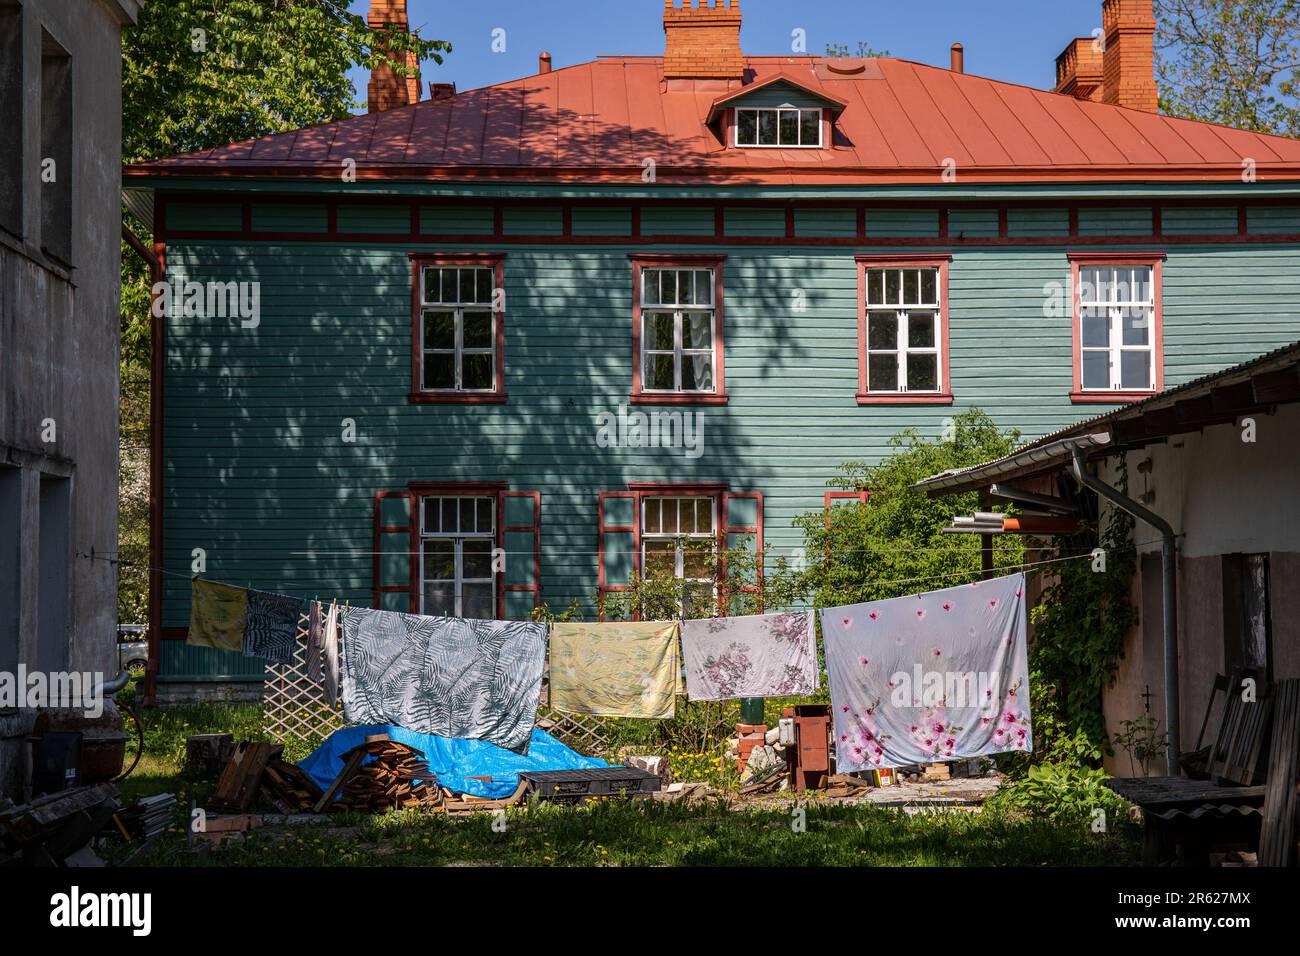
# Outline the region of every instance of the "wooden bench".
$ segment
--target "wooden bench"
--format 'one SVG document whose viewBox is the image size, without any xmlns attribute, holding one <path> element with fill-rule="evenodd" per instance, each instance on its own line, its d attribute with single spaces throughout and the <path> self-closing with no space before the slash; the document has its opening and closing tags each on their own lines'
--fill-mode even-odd
<svg viewBox="0 0 1300 956">
<path fill-rule="evenodd" d="M 1108 787 L 1125 799 L 1141 808 L 1144 820 L 1144 864 L 1157 865 L 1178 857 L 1185 866 L 1208 863 L 1208 850 L 1214 838 L 1247 839 L 1253 841 L 1267 792 L 1259 774 L 1272 704 L 1272 694 L 1257 685 L 1258 697 L 1250 701 L 1243 699 L 1244 682 L 1255 675 L 1237 669 L 1228 682 L 1223 714 L 1207 762 L 1210 780 L 1199 780 L 1183 777 L 1118 778 L 1105 781 Z"/>
</svg>

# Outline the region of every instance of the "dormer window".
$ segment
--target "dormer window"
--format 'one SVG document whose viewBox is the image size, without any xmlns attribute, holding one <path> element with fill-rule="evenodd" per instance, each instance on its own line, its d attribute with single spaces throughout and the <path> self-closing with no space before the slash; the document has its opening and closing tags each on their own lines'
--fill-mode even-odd
<svg viewBox="0 0 1300 956">
<path fill-rule="evenodd" d="M 819 108 L 812 109 L 789 106 L 736 109 L 735 130 L 735 147 L 818 148 L 822 147 L 823 110 Z"/>
</svg>

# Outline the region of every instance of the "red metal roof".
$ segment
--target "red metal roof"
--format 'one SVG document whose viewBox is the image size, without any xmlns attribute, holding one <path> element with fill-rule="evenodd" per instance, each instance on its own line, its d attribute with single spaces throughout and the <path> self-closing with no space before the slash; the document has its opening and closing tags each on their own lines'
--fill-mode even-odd
<svg viewBox="0 0 1300 956">
<path fill-rule="evenodd" d="M 848 61 L 811 57 L 749 57 L 746 86 L 719 81 L 664 81 L 661 57 L 610 57 L 460 94 L 205 151 L 127 167 L 127 176 L 154 174 L 336 178 L 344 158 L 356 160 L 358 178 L 474 180 L 479 179 L 639 183 L 645 158 L 654 160 L 659 182 L 727 184 L 936 184 L 947 160 L 955 161 L 958 182 L 1191 181 L 1240 181 L 1244 160 L 1254 160 L 1259 179 L 1300 179 L 1300 141 L 1125 109 L 894 58 Z M 779 77 L 847 105 L 838 117 L 834 147 L 826 150 L 730 149 L 705 122 L 715 101 Z"/>
</svg>

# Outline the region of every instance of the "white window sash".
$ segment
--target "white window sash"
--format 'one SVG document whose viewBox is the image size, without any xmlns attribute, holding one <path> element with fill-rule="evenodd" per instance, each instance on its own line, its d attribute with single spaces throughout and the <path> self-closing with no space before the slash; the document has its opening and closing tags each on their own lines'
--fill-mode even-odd
<svg viewBox="0 0 1300 956">
<path fill-rule="evenodd" d="M 464 572 L 464 544 L 469 541 L 486 541 L 494 543 L 494 538 L 480 535 L 452 536 L 430 536 L 423 536 L 422 540 L 450 541 L 454 545 L 454 577 L 450 579 L 425 577 L 424 548 L 421 546 L 420 561 L 421 586 L 420 595 L 421 612 L 425 612 L 425 592 L 427 584 L 452 584 L 453 588 L 454 616 L 461 617 L 464 613 L 464 584 L 490 584 L 492 588 L 492 600 L 494 608 L 497 597 L 497 585 L 495 573 L 486 578 L 467 578 Z"/>
<path fill-rule="evenodd" d="M 943 331 L 941 310 L 931 307 L 909 311 L 867 306 L 867 314 L 873 313 L 894 312 L 897 318 L 895 349 L 871 349 L 868 343 L 867 351 L 868 363 L 871 355 L 894 355 L 898 358 L 896 389 L 872 389 L 868 377 L 868 390 L 886 394 L 943 394 L 944 370 L 941 344 Z M 908 389 L 908 362 L 910 356 L 934 356 L 936 368 L 936 384 L 934 388 Z M 913 347 L 909 345 L 909 324 L 911 312 L 922 313 L 932 318 L 935 345 L 930 347 Z M 869 340 L 869 327 L 867 333 Z"/>
<path fill-rule="evenodd" d="M 643 268 L 640 275 L 641 327 L 639 331 L 642 392 L 657 394 L 717 394 L 717 300 L 714 270 L 695 267 L 677 268 L 668 266 Z M 652 276 L 657 281 L 662 272 L 706 272 L 709 276 L 707 285 L 710 301 L 707 305 L 685 305 L 678 303 L 651 304 L 647 302 L 646 283 Z M 647 331 L 648 313 L 672 313 L 674 322 L 674 341 L 672 350 L 649 348 Z M 709 355 L 712 385 L 708 390 L 683 386 L 684 357 Z M 691 349 L 684 345 L 685 316 L 708 314 L 710 322 L 710 347 L 706 349 Z M 650 388 L 652 360 L 655 355 L 673 355 L 674 369 L 674 386 L 670 388 Z"/>
<path fill-rule="evenodd" d="M 420 499 L 420 536 L 427 538 L 483 537 L 495 539 L 496 523 L 496 499 L 490 495 L 422 495 Z M 442 503 L 448 501 L 455 501 L 459 512 L 459 501 L 470 500 L 476 502 L 487 501 L 491 506 L 491 528 L 485 531 L 477 529 L 473 532 L 446 532 L 442 531 L 434 532 L 426 530 L 425 511 L 427 505 L 430 500 Z M 477 507 L 476 509 L 476 527 L 477 525 Z"/>
<path fill-rule="evenodd" d="M 1130 266 L 1110 266 L 1108 277 L 1108 297 L 1103 300 L 1094 293 L 1090 300 L 1085 301 L 1081 281 L 1079 293 L 1079 320 L 1077 332 L 1080 352 L 1079 382 L 1082 391 L 1100 394 L 1111 392 L 1150 392 L 1155 390 L 1156 352 L 1155 344 L 1156 316 L 1154 281 L 1156 273 L 1150 267 Z M 1124 387 L 1122 360 L 1124 352 L 1144 352 L 1147 356 L 1147 387 Z M 1147 314 L 1147 343 L 1143 345 L 1128 345 L 1123 342 L 1124 312 L 1143 308 Z M 1084 345 L 1084 330 L 1085 312 L 1089 310 L 1105 312 L 1108 325 L 1107 347 Z M 1132 271 L 1145 268 L 1146 286 L 1151 292 L 1146 300 L 1138 300 L 1130 295 L 1124 299 L 1118 297 L 1120 269 L 1126 270 L 1131 277 Z M 1087 386 L 1084 380 L 1083 357 L 1090 353 L 1106 353 L 1108 368 L 1108 386 Z M 1097 268 L 1084 265 L 1080 268 Z"/>
<path fill-rule="evenodd" d="M 867 317 L 864 344 L 868 366 L 867 392 L 887 395 L 900 394 L 933 395 L 943 394 L 945 377 L 942 346 L 945 329 L 943 323 L 943 290 L 940 284 L 942 273 L 930 266 L 911 266 L 883 267 L 867 267 L 864 279 L 864 311 Z M 900 297 L 904 286 L 902 273 L 932 271 L 935 279 L 935 302 L 914 304 L 882 303 L 872 304 L 869 292 L 871 271 L 899 274 Z M 894 313 L 897 322 L 895 347 L 891 349 L 874 349 L 870 347 L 870 315 L 872 313 Z M 895 389 L 872 389 L 869 375 L 869 360 L 872 355 L 896 355 L 898 362 Z M 934 356 L 936 371 L 936 384 L 934 388 L 908 389 L 908 358 L 914 356 Z M 910 347 L 909 342 L 909 327 L 911 314 L 923 315 L 931 318 L 934 345 L 929 347 Z M 887 280 L 882 276 L 882 290 Z"/>
<path fill-rule="evenodd" d="M 495 393 L 497 386 L 496 350 L 495 342 L 498 317 L 490 306 L 447 306 L 434 305 L 422 308 L 422 312 L 439 311 L 454 311 L 454 349 L 425 348 L 424 321 L 420 322 L 421 355 L 422 371 L 425 358 L 432 355 L 454 355 L 455 385 L 449 388 L 426 388 L 421 381 L 421 391 L 428 393 L 451 393 L 482 394 Z M 465 347 L 464 342 L 464 319 L 466 310 L 478 312 L 486 311 L 490 314 L 491 332 L 494 343 L 492 347 Z M 467 388 L 463 387 L 464 357 L 474 355 L 487 355 L 492 357 L 491 368 L 491 384 L 483 388 Z"/>
<path fill-rule="evenodd" d="M 713 308 L 651 307 L 643 307 L 641 336 L 642 350 L 642 392 L 667 394 L 682 393 L 698 394 L 715 394 L 717 389 L 716 372 L 716 312 Z M 646 311 L 661 313 L 671 312 L 674 318 L 674 344 L 672 351 L 646 348 L 647 332 L 647 320 Z M 706 390 L 683 386 L 684 358 L 693 356 L 709 356 L 713 387 Z M 711 347 L 707 349 L 687 348 L 684 343 L 685 316 L 709 314 Z M 652 359 L 659 355 L 672 355 L 674 362 L 674 388 L 655 388 L 647 385 L 651 378 Z"/>
<path fill-rule="evenodd" d="M 737 108 L 734 124 L 735 131 L 732 144 L 737 148 L 782 149 L 812 149 L 823 148 L 825 113 L 824 108 L 782 106 L 780 107 L 759 107 Z M 818 115 L 816 143 L 780 143 L 780 128 L 781 114 L 791 112 L 798 114 L 815 111 Z M 758 143 L 760 123 L 759 116 L 764 113 L 776 113 L 778 143 Z M 740 138 L 740 126 L 739 117 L 742 112 L 755 114 L 755 142 L 742 142 Z M 799 114 L 797 125 L 802 139 L 802 116 Z"/>
<path fill-rule="evenodd" d="M 463 267 L 441 266 L 423 266 L 420 277 L 421 317 L 419 333 L 420 357 L 422 374 L 427 355 L 454 355 L 454 385 L 449 388 L 425 388 L 421 378 L 421 392 L 431 394 L 491 394 L 497 391 L 496 339 L 499 317 L 492 303 L 456 303 L 429 301 L 425 297 L 426 286 L 425 274 L 430 271 L 471 269 L 475 271 L 488 271 L 492 273 L 492 283 L 495 288 L 495 271 L 481 266 Z M 454 347 L 450 349 L 425 347 L 425 313 L 433 311 L 449 311 L 453 312 L 454 338 Z M 464 320 L 466 311 L 486 312 L 490 315 L 492 345 L 486 348 L 470 348 L 464 346 Z M 464 359 L 466 355 L 491 355 L 491 383 L 488 387 L 471 389 L 463 387 L 463 375 Z"/>
<path fill-rule="evenodd" d="M 693 541 L 706 542 L 716 549 L 717 537 L 719 499 L 715 496 L 698 496 L 670 497 L 650 496 L 643 499 L 640 520 L 642 544 L 641 559 L 643 572 L 648 566 L 649 544 L 653 542 L 666 542 L 672 545 L 674 560 L 674 578 L 685 583 L 707 585 L 715 603 L 718 596 L 718 583 L 716 579 L 687 577 L 685 568 L 687 548 L 684 543 Z M 646 509 L 651 500 L 659 501 L 662 508 L 671 502 L 677 510 L 677 524 L 680 529 L 680 507 L 682 502 L 689 501 L 692 507 L 702 498 L 710 502 L 710 530 L 706 532 L 698 531 L 689 533 L 653 532 L 646 531 Z"/>
<path fill-rule="evenodd" d="M 464 584 L 490 584 L 492 588 L 492 602 L 495 609 L 498 592 L 495 572 L 486 578 L 468 578 L 464 572 L 464 546 L 467 541 L 488 542 L 494 549 L 496 540 L 496 500 L 490 496 L 452 495 L 437 495 L 420 497 L 420 537 L 421 545 L 419 550 L 420 600 L 421 613 L 425 612 L 426 588 L 429 583 L 442 584 L 451 583 L 453 588 L 453 614 L 458 617 L 464 614 Z M 459 501 L 470 500 L 475 502 L 488 501 L 492 507 L 491 514 L 492 528 L 487 531 L 462 532 L 428 531 L 424 515 L 429 500 L 438 500 L 440 508 L 445 501 L 455 501 L 459 510 Z M 451 542 L 453 546 L 453 578 L 428 578 L 425 565 L 425 541 Z M 477 506 L 475 512 L 477 527 Z"/>
</svg>

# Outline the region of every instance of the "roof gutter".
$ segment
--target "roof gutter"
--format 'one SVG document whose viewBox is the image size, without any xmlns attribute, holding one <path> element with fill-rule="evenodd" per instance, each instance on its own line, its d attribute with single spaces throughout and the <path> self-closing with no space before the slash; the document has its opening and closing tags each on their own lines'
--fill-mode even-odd
<svg viewBox="0 0 1300 956">
<path fill-rule="evenodd" d="M 1108 432 L 1097 433 L 1057 440 L 1045 445 L 1032 446 L 983 464 L 947 472 L 926 479 L 912 486 L 916 490 L 924 491 L 932 497 L 964 491 L 994 483 L 1004 483 L 1009 478 L 1029 469 L 1037 471 L 1068 464 L 1072 452 L 1076 447 L 1086 450 L 1104 447 L 1110 444 L 1112 438 Z"/>
<path fill-rule="evenodd" d="M 1167 737 L 1167 772 L 1169 776 L 1179 776 L 1180 736 L 1177 631 L 1176 580 L 1176 535 L 1171 525 L 1161 517 L 1088 472 L 1082 444 L 1072 439 L 1065 439 L 1070 448 L 1074 476 L 1082 485 L 1131 515 L 1146 522 L 1162 535 L 1162 626 Z"/>
</svg>

